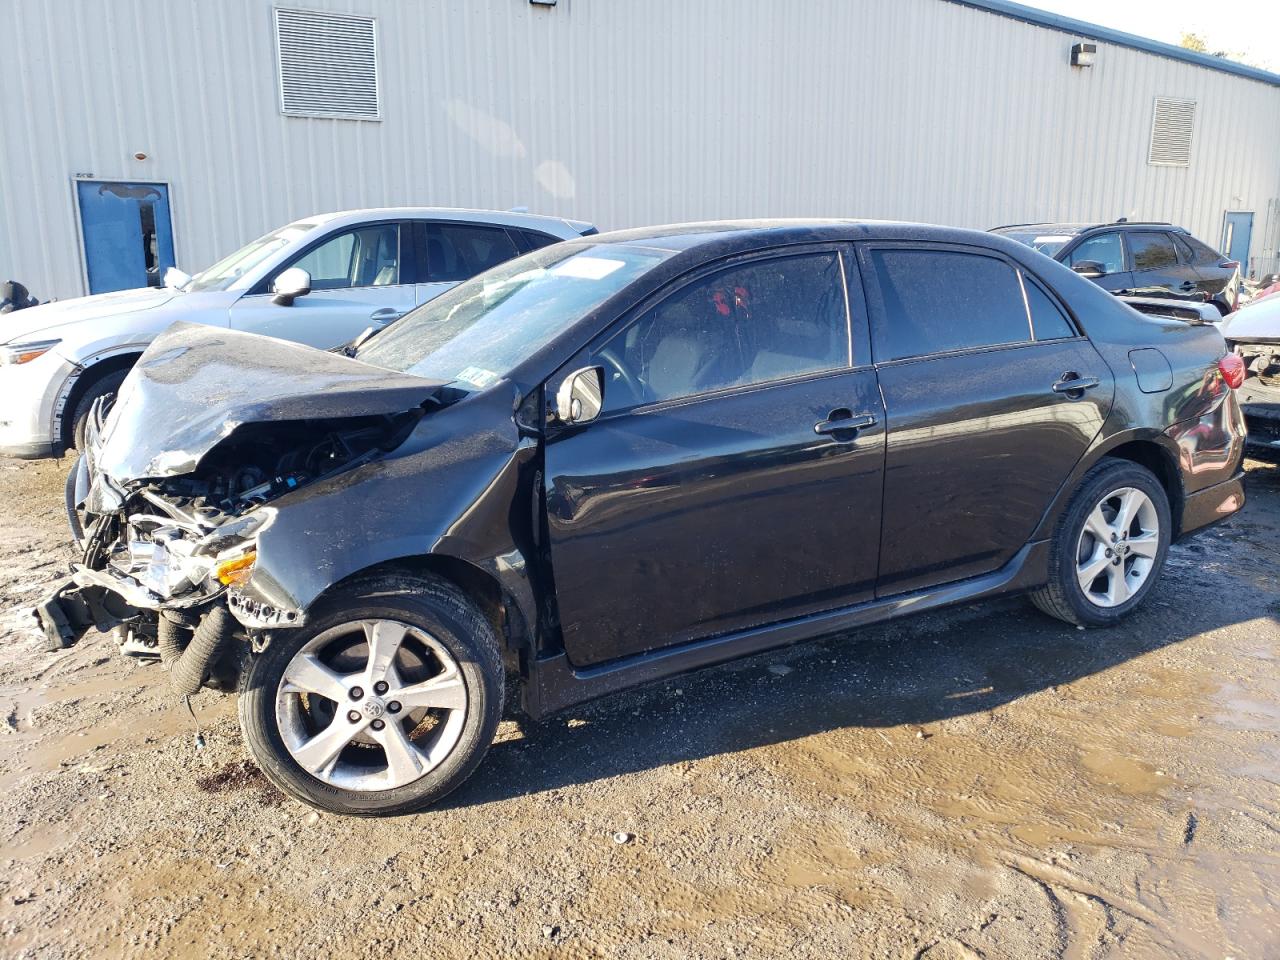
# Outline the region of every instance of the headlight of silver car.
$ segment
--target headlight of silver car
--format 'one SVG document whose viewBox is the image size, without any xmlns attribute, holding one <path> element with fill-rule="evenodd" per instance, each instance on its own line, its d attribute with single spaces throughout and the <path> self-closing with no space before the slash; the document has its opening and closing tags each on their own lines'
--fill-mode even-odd
<svg viewBox="0 0 1280 960">
<path fill-rule="evenodd" d="M 0 365 L 17 365 L 29 362 L 41 356 L 60 343 L 59 339 L 21 343 L 13 343 L 0 346 Z"/>
</svg>

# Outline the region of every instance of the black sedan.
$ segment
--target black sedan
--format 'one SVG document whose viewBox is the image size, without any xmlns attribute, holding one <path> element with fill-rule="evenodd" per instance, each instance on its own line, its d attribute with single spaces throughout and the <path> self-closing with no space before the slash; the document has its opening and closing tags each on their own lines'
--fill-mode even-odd
<svg viewBox="0 0 1280 960">
<path fill-rule="evenodd" d="M 1212 304 L 1222 316 L 1238 306 L 1241 280 L 1240 264 L 1220 254 L 1182 228 L 1167 223 L 1120 221 L 1100 224 L 1021 224 L 997 228 L 992 232 L 1009 237 L 1050 256 L 1116 295 L 1146 298 L 1158 297 Z"/>
<path fill-rule="evenodd" d="M 1214 326 L 1143 316 L 1068 269 L 1011 240 L 971 231 L 879 223 L 787 221 L 702 224 L 622 232 L 551 246 L 500 266 L 431 301 L 349 358 L 271 339 L 202 326 L 176 326 L 156 340 L 129 376 L 109 417 L 95 416 L 68 503 L 86 516 L 84 561 L 37 612 L 53 646 L 71 644 L 92 624 L 119 632 L 168 661 L 175 692 L 237 687 L 248 750 L 281 789 L 327 810 L 368 815 L 419 809 L 456 787 L 478 764 L 497 726 L 508 682 L 534 718 L 618 689 L 807 638 L 958 602 L 1024 590 L 1044 612 L 1076 625 L 1107 628 L 1141 605 L 1158 579 L 1170 542 L 1233 514 L 1243 504 L 1241 415 L 1231 388 L 1243 373 Z"/>
</svg>

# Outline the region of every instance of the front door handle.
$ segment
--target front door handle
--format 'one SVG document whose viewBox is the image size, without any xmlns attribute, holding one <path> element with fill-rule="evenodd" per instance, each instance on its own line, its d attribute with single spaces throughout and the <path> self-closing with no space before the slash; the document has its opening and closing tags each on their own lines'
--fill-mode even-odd
<svg viewBox="0 0 1280 960">
<path fill-rule="evenodd" d="M 1085 391 L 1100 385 L 1099 377 L 1083 377 L 1074 372 L 1068 372 L 1063 374 L 1059 380 L 1053 384 L 1052 388 L 1055 393 L 1064 394 L 1071 399 L 1078 399 L 1083 397 Z"/>
<path fill-rule="evenodd" d="M 1187 280 L 1180 285 L 1180 289 L 1184 291 L 1191 291 L 1196 289 L 1197 284 L 1189 280 Z"/>
<path fill-rule="evenodd" d="M 837 439 L 842 439 L 841 435 L 848 434 L 847 439 L 854 439 L 859 431 L 874 426 L 878 423 L 878 418 L 872 414 L 863 414 L 855 415 L 846 408 L 840 408 L 830 412 L 827 419 L 814 423 L 814 433 L 821 435 L 833 435 Z"/>
</svg>

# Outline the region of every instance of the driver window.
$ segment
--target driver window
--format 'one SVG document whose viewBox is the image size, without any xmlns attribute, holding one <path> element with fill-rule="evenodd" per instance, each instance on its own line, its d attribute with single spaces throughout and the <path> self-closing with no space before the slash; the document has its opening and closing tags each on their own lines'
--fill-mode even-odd
<svg viewBox="0 0 1280 960">
<path fill-rule="evenodd" d="M 329 290 L 359 287 L 394 285 L 399 283 L 399 228 L 397 224 L 376 224 L 337 234 L 289 265 L 306 270 L 312 278 L 312 290 Z"/>
<path fill-rule="evenodd" d="M 1125 270 L 1121 239 L 1118 233 L 1107 233 L 1084 240 L 1067 258 L 1067 265 L 1072 266 L 1085 261 L 1094 261 L 1102 264 L 1107 274 L 1119 273 Z"/>
<path fill-rule="evenodd" d="M 592 362 L 605 368 L 604 412 L 696 395 L 701 393 L 845 367 L 849 364 L 849 327 L 839 254 L 820 253 L 759 261 L 698 279 L 645 313 L 599 350 Z"/>
</svg>

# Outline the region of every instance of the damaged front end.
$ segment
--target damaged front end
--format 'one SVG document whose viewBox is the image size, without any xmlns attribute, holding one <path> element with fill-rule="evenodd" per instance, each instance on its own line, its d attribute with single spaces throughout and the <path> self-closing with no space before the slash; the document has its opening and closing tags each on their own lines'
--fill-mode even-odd
<svg viewBox="0 0 1280 960">
<path fill-rule="evenodd" d="M 89 425 L 89 442 L 67 486 L 68 514 L 82 554 L 68 578 L 33 610 L 52 651 L 71 646 L 91 628 L 114 633 L 125 653 L 159 658 L 168 667 L 174 692 L 188 696 L 205 683 L 224 689 L 235 683 L 246 645 L 229 641 L 261 639 L 228 602 L 228 590 L 251 579 L 256 561 L 258 536 L 272 524 L 279 500 L 316 482 L 374 459 L 401 444 L 433 402 L 438 385 L 414 378 L 397 378 L 352 361 L 265 338 L 242 335 L 254 356 L 237 365 L 235 354 L 246 349 L 239 337 L 184 325 L 158 339 L 132 373 L 110 417 L 95 409 Z M 301 615 L 291 610 L 280 627 L 301 626 Z M 233 392 L 226 388 L 229 360 L 238 386 Z"/>
</svg>

